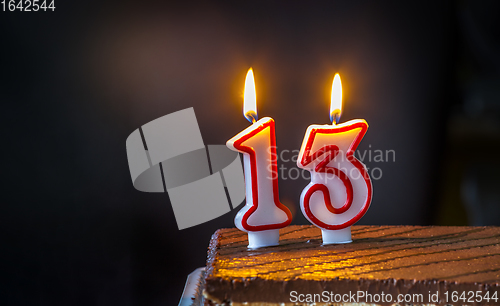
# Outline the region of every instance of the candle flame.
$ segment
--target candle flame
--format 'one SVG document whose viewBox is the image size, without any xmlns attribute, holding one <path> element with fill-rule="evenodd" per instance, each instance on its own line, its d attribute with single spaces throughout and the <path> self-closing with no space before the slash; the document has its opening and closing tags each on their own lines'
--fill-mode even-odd
<svg viewBox="0 0 500 306">
<path fill-rule="evenodd" d="M 257 121 L 258 117 L 257 115 L 256 94 L 254 76 L 252 68 L 250 68 L 247 73 L 245 82 L 244 95 L 244 100 L 243 113 L 246 119 L 253 123 Z"/>
<path fill-rule="evenodd" d="M 337 72 L 334 77 L 332 87 L 331 95 L 330 114 L 330 119 L 332 123 L 333 124 L 337 124 L 339 122 L 342 111 L 342 88 L 340 76 Z"/>
</svg>

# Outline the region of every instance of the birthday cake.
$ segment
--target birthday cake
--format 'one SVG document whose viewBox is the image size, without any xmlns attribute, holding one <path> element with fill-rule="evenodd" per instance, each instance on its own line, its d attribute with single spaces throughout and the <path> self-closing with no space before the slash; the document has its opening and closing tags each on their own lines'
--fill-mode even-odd
<svg viewBox="0 0 500 306">
<path fill-rule="evenodd" d="M 322 245 L 320 230 L 313 226 L 290 226 L 280 230 L 280 244 L 277 246 L 248 250 L 247 234 L 236 229 L 221 229 L 215 232 L 210 243 L 203 289 L 204 305 L 261 306 L 318 305 L 500 305 L 500 227 L 434 227 L 412 226 L 352 226 L 353 243 Z"/>
</svg>

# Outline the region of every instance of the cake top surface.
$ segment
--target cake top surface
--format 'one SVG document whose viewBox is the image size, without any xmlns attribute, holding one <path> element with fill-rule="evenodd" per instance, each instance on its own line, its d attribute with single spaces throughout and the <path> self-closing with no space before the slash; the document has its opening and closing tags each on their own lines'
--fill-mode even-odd
<svg viewBox="0 0 500 306">
<path fill-rule="evenodd" d="M 335 279 L 363 280 L 378 279 L 435 280 L 450 282 L 478 283 L 496 285 L 500 284 L 500 227 L 434 227 L 412 226 L 352 226 L 353 243 L 322 246 L 321 231 L 313 226 L 290 226 L 280 230 L 280 245 L 254 250 L 247 249 L 247 234 L 236 229 L 222 229 L 217 231 L 212 238 L 207 265 L 207 278 L 230 279 L 240 279 L 256 278 L 274 281 L 305 280 L 319 281 Z"/>
</svg>

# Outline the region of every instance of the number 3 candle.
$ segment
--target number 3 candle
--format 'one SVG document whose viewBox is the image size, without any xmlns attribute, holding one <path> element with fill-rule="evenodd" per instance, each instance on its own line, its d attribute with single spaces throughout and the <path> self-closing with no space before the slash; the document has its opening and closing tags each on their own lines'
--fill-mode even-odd
<svg viewBox="0 0 500 306">
<path fill-rule="evenodd" d="M 368 126 L 365 120 L 359 119 L 337 124 L 341 114 L 342 92 L 340 77 L 337 73 L 333 81 L 331 98 L 330 117 L 333 125 L 312 125 L 308 127 L 299 154 L 297 162 L 299 168 L 309 170 L 311 174 L 311 183 L 306 186 L 301 195 L 300 204 L 302 212 L 309 221 L 321 229 L 324 244 L 341 243 L 351 243 L 351 225 L 358 221 L 367 211 L 371 202 L 372 194 L 372 185 L 367 171 L 364 165 L 354 157 L 354 152 L 367 130 Z"/>
<path fill-rule="evenodd" d="M 235 224 L 237 228 L 248 233 L 249 248 L 256 248 L 275 245 L 279 245 L 279 229 L 285 227 L 290 224 L 292 218 L 290 210 L 279 201 L 277 169 L 277 162 L 274 120 L 268 116 L 257 121 L 256 94 L 253 72 L 250 67 L 246 77 L 244 95 L 244 104 L 243 115 L 253 124 L 226 142 L 227 146 L 232 150 L 243 153 L 246 191 L 246 205 L 237 214 L 235 218 Z"/>
</svg>

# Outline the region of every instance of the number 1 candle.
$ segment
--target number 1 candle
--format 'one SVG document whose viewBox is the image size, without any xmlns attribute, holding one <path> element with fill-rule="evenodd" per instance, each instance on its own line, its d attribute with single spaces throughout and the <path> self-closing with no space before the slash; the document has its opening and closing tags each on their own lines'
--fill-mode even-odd
<svg viewBox="0 0 500 306">
<path fill-rule="evenodd" d="M 351 243 L 351 225 L 358 221 L 367 211 L 371 202 L 372 194 L 372 186 L 370 178 L 364 165 L 354 157 L 354 153 L 367 130 L 368 125 L 364 119 L 352 120 L 338 125 L 341 113 L 342 92 L 340 76 L 336 73 L 332 86 L 330 113 L 331 125 L 312 125 L 308 127 L 299 154 L 297 162 L 299 168 L 309 170 L 311 174 L 311 182 L 306 186 L 301 195 L 300 204 L 302 212 L 309 221 L 321 229 L 324 244 L 341 243 Z"/>
<path fill-rule="evenodd" d="M 292 220 L 291 211 L 279 201 L 277 169 L 277 162 L 274 119 L 267 117 L 258 120 L 256 102 L 256 93 L 253 72 L 250 67 L 245 82 L 243 115 L 253 124 L 226 142 L 227 146 L 232 150 L 243 153 L 246 194 L 246 205 L 237 214 L 235 218 L 235 224 L 237 228 L 248 233 L 249 248 L 256 248 L 275 245 L 279 245 L 279 229 L 288 226 Z"/>
</svg>

